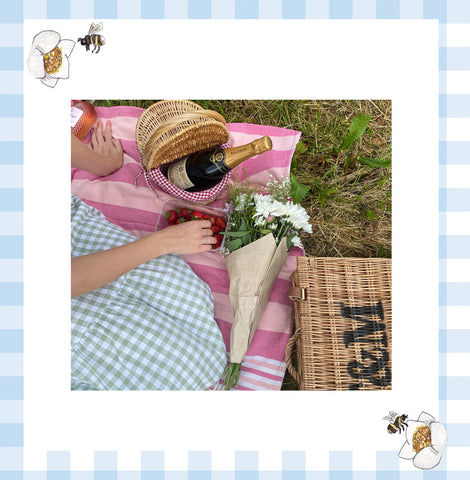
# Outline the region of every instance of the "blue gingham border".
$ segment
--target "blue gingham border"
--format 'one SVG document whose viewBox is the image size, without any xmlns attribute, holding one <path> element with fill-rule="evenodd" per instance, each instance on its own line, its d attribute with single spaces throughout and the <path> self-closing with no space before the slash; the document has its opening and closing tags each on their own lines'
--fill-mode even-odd
<svg viewBox="0 0 470 480">
<path fill-rule="evenodd" d="M 213 471 L 210 451 L 188 452 L 188 467 L 186 472 L 166 471 L 163 451 L 142 452 L 140 472 L 117 472 L 117 452 L 95 452 L 93 472 L 72 472 L 70 466 L 70 452 L 48 452 L 46 472 L 23 472 L 23 284 L 22 273 L 23 251 L 23 195 L 22 180 L 23 158 L 23 54 L 22 25 L 24 19 L 59 18 L 109 18 L 126 19 L 147 18 L 304 19 L 438 19 L 440 27 L 439 68 L 440 79 L 439 104 L 440 135 L 439 142 L 440 189 L 439 197 L 440 231 L 439 399 L 440 403 L 439 418 L 446 426 L 449 438 L 447 450 L 454 449 L 467 457 L 470 445 L 470 424 L 447 422 L 449 401 L 467 402 L 470 398 L 470 377 L 468 368 L 453 374 L 450 358 L 454 354 L 468 364 L 470 349 L 470 276 L 455 275 L 455 265 L 470 258 L 470 185 L 454 179 L 469 179 L 470 159 L 470 129 L 461 137 L 454 135 L 453 128 L 461 129 L 458 123 L 470 117 L 470 63 L 470 43 L 447 45 L 448 34 L 454 27 L 469 26 L 466 37 L 470 39 L 470 0 L 139 0 L 26 0 L 3 2 L 0 12 L 0 479 L 5 480 L 32 479 L 163 479 L 261 479 L 265 478 L 301 480 L 310 479 L 416 479 L 430 476 L 437 479 L 464 480 L 470 471 L 452 468 L 445 453 L 439 466 L 431 472 L 401 471 L 396 451 L 376 452 L 376 472 L 360 472 L 353 469 L 352 451 L 330 451 L 329 471 L 307 471 L 304 451 L 282 452 L 282 472 L 262 472 L 258 466 L 258 451 L 234 451 L 234 471 Z M 458 80 L 460 73 L 467 80 L 466 88 Z M 448 86 L 449 78 L 458 79 Z"/>
</svg>

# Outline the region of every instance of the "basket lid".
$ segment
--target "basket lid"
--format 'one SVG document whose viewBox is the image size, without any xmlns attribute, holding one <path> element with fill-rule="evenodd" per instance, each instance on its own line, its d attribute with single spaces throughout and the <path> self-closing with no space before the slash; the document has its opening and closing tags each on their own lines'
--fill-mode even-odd
<svg viewBox="0 0 470 480">
<path fill-rule="evenodd" d="M 205 109 L 193 102 L 186 100 L 163 100 L 152 105 L 145 110 L 138 119 L 136 127 L 136 143 L 142 158 L 142 163 L 145 169 L 149 171 L 157 167 L 189 154 L 202 150 L 208 149 L 227 142 L 229 138 L 229 134 L 224 117 L 215 111 Z"/>
</svg>

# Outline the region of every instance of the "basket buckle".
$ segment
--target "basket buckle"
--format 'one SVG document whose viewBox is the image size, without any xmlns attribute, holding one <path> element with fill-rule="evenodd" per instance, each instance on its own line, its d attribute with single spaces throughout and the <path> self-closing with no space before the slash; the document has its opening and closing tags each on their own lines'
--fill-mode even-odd
<svg viewBox="0 0 470 480">
<path fill-rule="evenodd" d="M 297 287 L 291 286 L 289 290 L 289 298 L 293 301 L 304 301 L 306 297 L 305 287 Z"/>
</svg>

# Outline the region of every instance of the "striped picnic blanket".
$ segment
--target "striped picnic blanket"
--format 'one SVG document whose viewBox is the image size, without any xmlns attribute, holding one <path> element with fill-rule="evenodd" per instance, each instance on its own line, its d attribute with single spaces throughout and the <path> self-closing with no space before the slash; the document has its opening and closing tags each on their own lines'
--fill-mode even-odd
<svg viewBox="0 0 470 480">
<path fill-rule="evenodd" d="M 71 171 L 72 193 L 102 212 L 107 219 L 138 237 L 142 237 L 154 231 L 159 221 L 163 202 L 171 197 L 153 184 L 155 191 L 148 186 L 144 176 L 139 174 L 142 170 L 135 140 L 136 121 L 144 110 L 134 107 L 97 107 L 97 115 L 102 121 L 111 120 L 114 138 L 119 138 L 125 151 L 123 168 L 106 177 L 98 177 L 77 169 Z M 294 247 L 274 284 L 267 308 L 260 321 L 242 367 L 239 390 L 277 390 L 281 388 L 286 369 L 285 360 L 285 349 L 292 329 L 292 304 L 288 296 L 290 276 L 296 267 L 296 256 L 305 255 L 302 249 Z M 264 135 L 269 135 L 273 142 L 273 149 L 259 157 L 246 160 L 241 166 L 252 184 L 265 185 L 270 175 L 279 178 L 289 175 L 291 160 L 301 132 L 276 127 L 239 123 L 227 125 L 230 132 L 229 146 L 236 146 L 248 143 Z M 230 344 L 230 333 L 233 317 L 229 295 L 229 279 L 222 253 L 204 252 L 183 257 L 195 273 L 208 284 L 213 294 L 215 303 L 215 319 L 221 331 L 227 350 Z M 221 208 L 225 198 L 221 197 L 210 205 Z"/>
</svg>

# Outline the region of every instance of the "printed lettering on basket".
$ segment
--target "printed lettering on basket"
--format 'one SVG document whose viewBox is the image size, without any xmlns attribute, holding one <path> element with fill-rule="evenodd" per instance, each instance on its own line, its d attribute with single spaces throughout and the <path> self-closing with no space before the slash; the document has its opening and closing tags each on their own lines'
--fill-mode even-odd
<svg viewBox="0 0 470 480">
<path fill-rule="evenodd" d="M 349 390 L 356 390 L 363 387 L 366 380 L 377 386 L 385 387 L 391 384 L 391 371 L 389 365 L 390 356 L 387 348 L 388 342 L 383 305 L 381 302 L 374 305 L 355 307 L 348 307 L 340 303 L 342 317 L 346 319 L 353 319 L 358 323 L 358 327 L 352 331 L 345 331 L 343 335 L 344 346 L 347 348 L 354 344 L 364 345 L 360 352 L 362 362 L 356 361 L 349 362 L 348 367 L 348 373 L 353 379 L 357 379 L 360 381 L 355 383 L 350 383 Z"/>
</svg>

